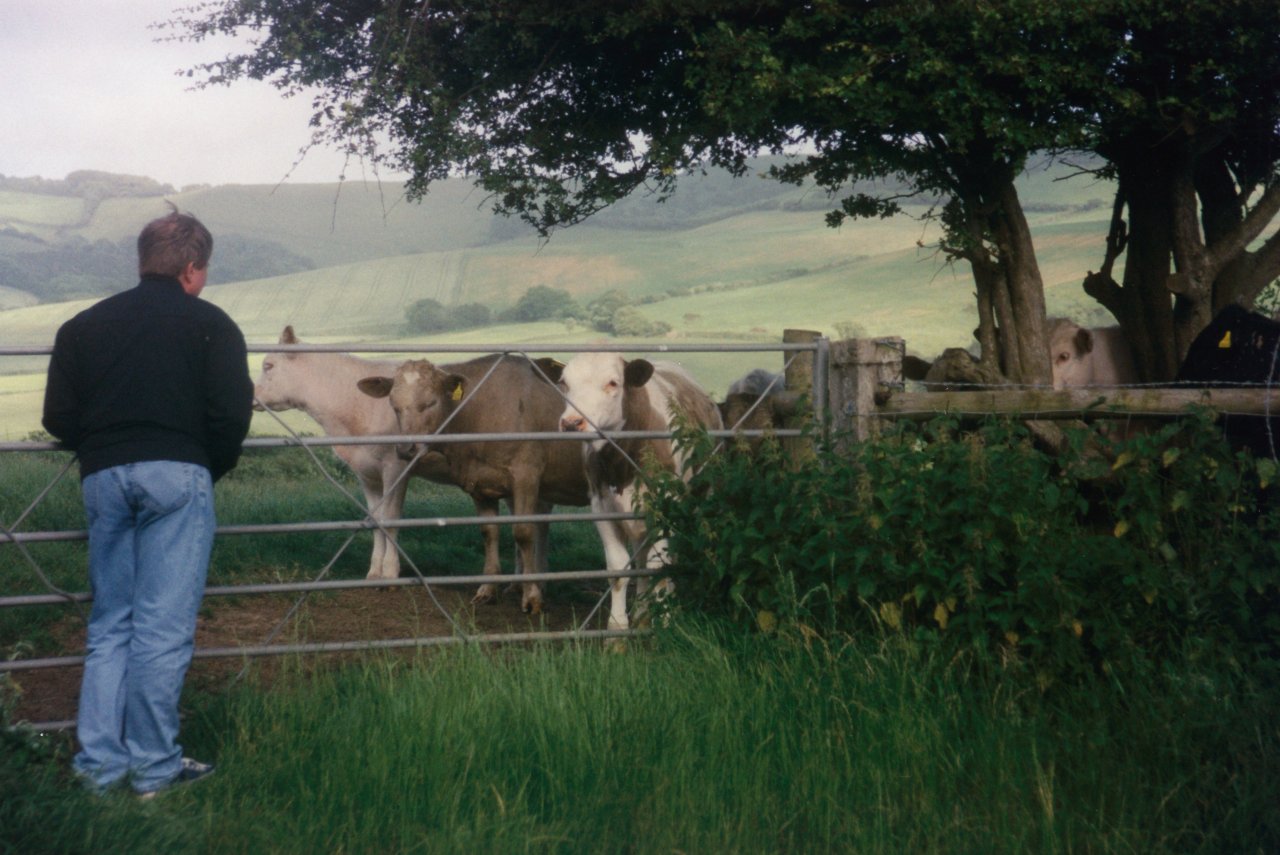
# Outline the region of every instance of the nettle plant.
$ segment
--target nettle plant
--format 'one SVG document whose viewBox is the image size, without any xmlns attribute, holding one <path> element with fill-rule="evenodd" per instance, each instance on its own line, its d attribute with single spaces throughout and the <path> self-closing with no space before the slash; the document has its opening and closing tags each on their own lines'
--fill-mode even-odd
<svg viewBox="0 0 1280 855">
<path fill-rule="evenodd" d="M 1020 422 L 991 420 L 973 428 L 945 418 L 923 425 L 902 424 L 843 455 L 824 445 L 803 465 L 792 464 L 772 442 L 755 454 L 715 452 L 717 442 L 690 430 L 677 437 L 689 453 L 690 480 L 655 474 L 646 507 L 649 523 L 667 533 L 680 606 L 719 613 L 766 631 L 793 626 L 805 632 L 902 632 L 956 654 L 976 654 L 1004 664 L 1025 663 L 1047 682 L 1075 672 L 1143 667 L 1189 645 L 1237 659 L 1275 653 L 1280 557 L 1280 499 L 1275 461 L 1233 454 L 1207 418 L 1199 415 L 1117 444 L 1086 428 L 1074 432 L 1066 455 L 1047 454 Z"/>
</svg>

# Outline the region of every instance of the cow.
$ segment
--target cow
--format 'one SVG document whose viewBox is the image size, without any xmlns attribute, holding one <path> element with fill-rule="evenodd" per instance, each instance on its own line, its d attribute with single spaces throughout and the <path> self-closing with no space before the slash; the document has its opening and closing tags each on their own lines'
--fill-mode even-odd
<svg viewBox="0 0 1280 855">
<path fill-rule="evenodd" d="M 797 414 L 801 397 L 795 393 L 785 391 L 783 376 L 758 367 L 729 385 L 725 401 L 717 404 L 723 425 L 730 430 L 765 430 L 784 427 L 787 420 Z M 746 440 L 746 449 L 753 452 L 760 447 L 763 439 L 754 437 Z"/>
<path fill-rule="evenodd" d="M 548 360 L 533 362 L 521 356 L 494 354 L 459 363 L 436 365 L 426 359 L 407 361 L 394 369 L 362 377 L 356 385 L 370 400 L 389 399 L 391 415 L 400 433 L 418 435 L 445 434 L 557 432 L 563 400 L 552 384 L 559 364 Z M 446 479 L 468 493 L 478 503 L 506 500 L 514 515 L 549 513 L 552 504 L 580 506 L 590 503 L 581 453 L 570 441 L 493 441 L 429 444 L 421 441 L 400 447 L 401 457 L 410 457 L 423 450 L 442 459 Z M 516 523 L 513 527 L 520 565 L 526 572 L 546 571 L 546 524 Z M 527 613 L 540 614 L 543 602 L 540 584 L 526 581 L 523 586 L 522 607 Z M 494 600 L 497 586 L 488 582 L 479 588 L 473 602 L 482 603 Z M 486 525 L 486 555 L 496 555 L 496 528 Z M 499 566 L 487 558 L 484 571 L 486 575 L 498 574 Z"/>
<path fill-rule="evenodd" d="M 784 379 L 782 375 L 757 367 L 733 382 L 728 388 L 727 395 L 746 394 L 758 397 L 783 391 L 784 385 Z"/>
<path fill-rule="evenodd" d="M 396 434 L 396 421 L 391 408 L 358 392 L 356 381 L 371 374 L 393 370 L 398 363 L 366 360 L 346 353 L 302 352 L 293 351 L 268 353 L 263 360 L 262 371 L 255 384 L 255 410 L 301 410 L 316 421 L 330 437 Z M 407 463 L 399 458 L 393 445 L 338 445 L 333 450 L 358 478 L 371 517 L 380 524 L 401 519 L 409 474 L 439 482 L 447 479 L 440 455 L 424 456 L 405 474 Z M 373 549 L 367 576 L 371 579 L 391 579 L 400 576 L 399 554 L 396 545 L 396 530 L 379 527 L 373 531 Z M 278 343 L 292 346 L 300 343 L 291 325 L 285 327 Z M 498 512 L 495 504 L 479 511 L 489 516 Z"/>
<path fill-rule="evenodd" d="M 1119 386 L 1137 383 L 1139 378 L 1129 345 L 1119 326 L 1090 329 L 1082 327 L 1069 319 L 1049 318 L 1047 332 L 1054 389 L 1100 386 Z"/>
<path fill-rule="evenodd" d="M 1280 323 L 1234 304 L 1223 309 L 1193 341 L 1176 377 L 1177 383 L 1211 387 L 1275 387 L 1280 381 Z M 1280 415 L 1268 417 L 1226 414 L 1221 417 L 1222 428 L 1233 447 L 1250 449 L 1256 456 L 1276 457 L 1280 446 Z"/>
<path fill-rule="evenodd" d="M 616 353 L 583 352 L 564 365 L 559 386 L 568 402 L 559 420 L 562 432 L 618 431 L 669 431 L 674 415 L 679 414 L 691 424 L 717 430 L 723 426 L 719 410 L 705 391 L 677 364 L 639 359 L 628 361 Z M 633 512 L 641 493 L 637 466 L 650 460 L 670 471 L 683 471 L 683 455 L 670 439 L 597 439 L 585 441 L 581 450 L 590 489 L 591 508 L 596 513 Z M 666 561 L 666 540 L 648 544 L 645 523 L 639 520 L 597 521 L 609 571 L 625 570 L 634 560 L 635 566 L 661 567 Z M 626 605 L 627 577 L 612 579 L 609 629 L 627 629 L 630 625 Z M 642 597 L 648 585 L 637 579 L 637 594 Z"/>
</svg>

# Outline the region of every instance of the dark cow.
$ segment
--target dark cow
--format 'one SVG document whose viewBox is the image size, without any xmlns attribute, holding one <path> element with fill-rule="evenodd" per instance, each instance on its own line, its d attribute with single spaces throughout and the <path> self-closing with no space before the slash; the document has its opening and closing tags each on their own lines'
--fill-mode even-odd
<svg viewBox="0 0 1280 855">
<path fill-rule="evenodd" d="M 1280 382 L 1280 323 L 1233 304 L 1223 309 L 1192 343 L 1176 377 L 1177 383 L 1214 388 L 1275 388 Z M 1233 447 L 1250 449 L 1255 455 L 1275 457 L 1280 446 L 1280 413 L 1274 416 L 1223 415 L 1221 424 Z"/>
<path fill-rule="evenodd" d="M 785 390 L 783 376 L 758 367 L 730 385 L 725 401 L 717 404 L 725 428 L 731 430 L 765 430 L 783 428 L 787 420 L 797 414 L 801 396 Z M 759 448 L 763 438 L 752 437 L 746 440 L 746 448 L 752 452 Z"/>
<path fill-rule="evenodd" d="M 357 383 L 360 390 L 374 398 L 389 398 L 401 434 L 451 434 L 557 432 L 564 402 L 545 374 L 551 362 L 535 364 L 524 357 L 494 354 L 464 362 L 437 366 L 426 360 L 405 361 L 392 376 L 368 376 Z M 581 506 L 590 503 L 581 452 L 576 443 L 561 441 L 503 441 L 436 444 L 429 451 L 442 457 L 448 480 L 468 493 L 476 502 L 506 499 L 514 515 L 548 513 L 552 504 Z M 526 573 L 546 570 L 546 526 L 519 522 L 512 527 L 522 568 Z M 542 612 L 541 586 L 527 582 L 523 587 L 522 608 L 533 615 Z M 496 594 L 496 586 L 487 583 L 477 591 L 475 602 L 491 601 Z M 401 449 L 402 456 L 412 456 L 422 449 L 423 442 Z M 486 543 L 498 536 L 495 527 L 486 526 Z M 497 574 L 500 568 L 486 560 L 485 574 Z"/>
</svg>

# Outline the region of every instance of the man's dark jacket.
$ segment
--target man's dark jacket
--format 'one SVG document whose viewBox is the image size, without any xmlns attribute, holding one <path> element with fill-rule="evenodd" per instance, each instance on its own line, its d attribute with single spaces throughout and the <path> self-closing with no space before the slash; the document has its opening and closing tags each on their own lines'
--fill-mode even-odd
<svg viewBox="0 0 1280 855">
<path fill-rule="evenodd" d="M 252 414 L 253 385 L 248 374 L 246 347 L 242 332 L 220 308 L 186 293 L 175 278 L 146 275 L 135 288 L 105 299 L 75 316 L 59 329 L 50 363 L 42 422 L 51 434 L 78 453 L 82 478 L 103 469 L 133 462 L 164 460 L 198 464 L 208 468 L 215 481 L 236 465 Z"/>
</svg>

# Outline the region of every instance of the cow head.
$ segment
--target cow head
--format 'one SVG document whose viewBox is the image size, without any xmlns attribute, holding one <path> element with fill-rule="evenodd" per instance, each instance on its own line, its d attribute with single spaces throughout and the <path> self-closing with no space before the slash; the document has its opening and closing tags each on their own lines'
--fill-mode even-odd
<svg viewBox="0 0 1280 855">
<path fill-rule="evenodd" d="M 560 421 L 560 429 L 565 432 L 621 429 L 625 423 L 624 407 L 627 388 L 641 388 L 651 377 L 654 369 L 652 363 L 642 359 L 628 361 L 614 353 L 580 353 L 563 367 L 559 387 L 569 401 Z"/>
<path fill-rule="evenodd" d="M 1094 345 L 1092 331 L 1066 319 L 1052 319 L 1050 323 L 1048 334 L 1053 384 L 1054 389 L 1059 389 L 1087 386 L 1093 382 L 1093 353 Z"/>
<path fill-rule="evenodd" d="M 437 433 L 465 395 L 467 382 L 462 376 L 445 372 L 427 360 L 414 360 L 402 363 L 393 377 L 373 376 L 361 380 L 356 384 L 363 393 L 375 398 L 387 398 L 396 416 L 399 431 L 403 434 L 427 435 Z M 399 445 L 396 450 L 401 458 L 410 459 L 426 448 L 424 442 Z"/>
<path fill-rule="evenodd" d="M 253 408 L 260 412 L 268 408 L 275 410 L 286 410 L 300 407 L 296 361 L 299 354 L 291 352 L 268 353 L 263 359 L 262 370 L 255 384 Z M 291 325 L 285 327 L 279 338 L 279 344 L 294 345 L 301 343 L 296 337 L 293 329 Z"/>
</svg>

